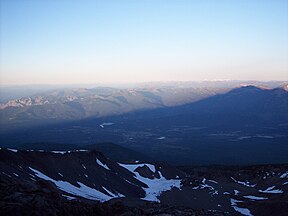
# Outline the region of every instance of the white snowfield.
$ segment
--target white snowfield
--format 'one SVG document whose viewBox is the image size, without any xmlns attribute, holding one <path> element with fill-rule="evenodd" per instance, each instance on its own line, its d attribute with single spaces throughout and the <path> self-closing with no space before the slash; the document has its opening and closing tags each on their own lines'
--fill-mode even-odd
<svg viewBox="0 0 288 216">
<path fill-rule="evenodd" d="M 119 165 L 133 173 L 135 175 L 136 179 L 142 182 L 148 186 L 148 188 L 143 188 L 143 189 L 146 193 L 145 197 L 141 199 L 143 199 L 143 200 L 159 202 L 158 196 L 163 192 L 169 190 L 170 190 L 174 187 L 176 188 L 180 188 L 181 180 L 172 179 L 168 180 L 162 176 L 161 172 L 160 171 L 156 171 L 155 166 L 147 163 L 139 164 L 122 164 L 118 163 Z M 161 178 L 157 179 L 158 178 L 150 179 L 142 177 L 139 173 L 135 171 L 138 167 L 143 167 L 144 165 L 148 166 L 151 171 L 155 173 L 158 172 Z"/>
<path fill-rule="evenodd" d="M 170 190 L 174 187 L 176 188 L 180 188 L 181 180 L 179 179 L 171 179 L 169 180 L 163 177 L 162 173 L 160 171 L 156 171 L 156 169 L 154 165 L 146 163 L 140 164 L 118 164 L 134 174 L 135 178 L 148 186 L 142 189 L 147 193 L 143 199 L 143 200 L 159 202 L 158 196 L 165 191 Z M 59 189 L 71 195 L 82 197 L 93 200 L 98 200 L 102 202 L 118 197 L 123 197 L 125 196 L 119 193 L 115 194 L 110 191 L 106 188 L 102 187 L 109 195 L 103 193 L 80 182 L 76 182 L 80 187 L 75 186 L 68 182 L 60 180 L 55 180 L 47 176 L 41 172 L 33 168 L 29 167 L 35 174 L 39 178 L 53 182 Z M 154 173 L 158 172 L 160 178 L 149 179 L 141 176 L 138 172 L 134 171 L 139 167 L 143 167 L 145 165 Z M 102 163 L 100 160 L 96 159 L 96 163 L 106 169 L 110 170 L 108 166 Z M 67 199 L 69 198 L 71 199 L 70 195 Z"/>
<path fill-rule="evenodd" d="M 92 200 L 97 200 L 102 202 L 118 197 L 123 197 L 123 195 L 121 194 L 114 194 L 106 189 L 107 188 L 103 189 L 108 192 L 110 196 L 107 195 L 93 188 L 91 188 L 80 182 L 76 182 L 81 187 L 77 187 L 68 182 L 63 181 L 59 180 L 59 181 L 53 179 L 49 177 L 37 170 L 30 167 L 28 168 L 33 171 L 37 177 L 46 180 L 53 182 L 59 189 L 69 194 L 74 195 Z"/>
<path fill-rule="evenodd" d="M 96 158 L 96 163 L 104 168 L 104 169 L 109 170 L 111 169 L 107 166 L 107 165 L 102 163 L 101 161 Z"/>
</svg>

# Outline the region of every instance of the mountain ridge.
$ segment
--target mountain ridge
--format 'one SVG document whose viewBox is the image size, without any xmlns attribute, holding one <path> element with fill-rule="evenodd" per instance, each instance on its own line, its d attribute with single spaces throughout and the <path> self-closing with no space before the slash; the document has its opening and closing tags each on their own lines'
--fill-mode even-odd
<svg viewBox="0 0 288 216">
<path fill-rule="evenodd" d="M 103 118 L 111 116 L 117 116 L 137 112 L 144 110 L 155 110 L 168 108 L 179 107 L 197 103 L 209 100 L 218 96 L 226 95 L 238 97 L 237 92 L 243 95 L 241 100 L 250 99 L 246 93 L 257 94 L 262 97 L 257 99 L 261 103 L 261 98 L 266 99 L 260 94 L 262 89 L 269 97 L 286 97 L 287 93 L 284 87 L 271 89 L 266 89 L 255 87 L 249 86 L 232 89 L 232 90 L 220 88 L 212 89 L 202 88 L 198 89 L 192 88 L 174 88 L 150 90 L 148 89 L 118 89 L 108 88 L 67 90 L 65 91 L 55 91 L 46 96 L 37 96 L 13 100 L 0 105 L 1 124 L 3 129 L 8 128 L 23 128 L 35 125 L 41 125 L 72 121 L 90 118 Z M 256 102 L 254 98 L 251 102 Z M 287 104 L 282 105 L 287 107 Z"/>
<path fill-rule="evenodd" d="M 94 150 L 50 151 L 5 149 L 1 148 L 0 153 L 0 181 L 1 187 L 0 206 L 7 206 L 2 210 L 8 215 L 23 215 L 23 211 L 27 211 L 27 205 L 35 215 L 44 214 L 43 209 L 48 208 L 48 212 L 64 210 L 59 203 L 65 203 L 66 208 L 73 205 L 85 212 L 97 212 L 103 209 L 104 213 L 111 212 L 111 216 L 136 211 L 132 215 L 156 215 L 160 216 L 163 212 L 172 215 L 241 215 L 248 211 L 250 215 L 268 215 L 272 213 L 283 216 L 287 213 L 288 169 L 288 164 L 276 165 L 267 165 L 232 168 L 198 167 L 188 167 L 180 169 L 162 162 L 150 163 L 137 161 L 123 164 L 108 159 L 101 153 Z M 72 214 L 73 210 L 66 209 L 66 215 Z M 92 206 L 99 206 L 93 210 Z M 144 213 L 149 209 L 150 213 Z"/>
</svg>

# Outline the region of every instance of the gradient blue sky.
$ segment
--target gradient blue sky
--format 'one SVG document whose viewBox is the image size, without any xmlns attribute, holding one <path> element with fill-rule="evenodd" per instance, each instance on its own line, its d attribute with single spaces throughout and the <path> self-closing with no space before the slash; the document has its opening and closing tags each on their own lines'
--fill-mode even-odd
<svg viewBox="0 0 288 216">
<path fill-rule="evenodd" d="M 1 84 L 55 84 L 120 82 L 210 80 L 221 79 L 288 80 L 288 0 L 283 0 L 186 0 L 163 0 L 118 0 L 112 1 L 108 0 L 96 1 L 82 0 L 1 0 L 1 70 L 0 74 Z"/>
</svg>

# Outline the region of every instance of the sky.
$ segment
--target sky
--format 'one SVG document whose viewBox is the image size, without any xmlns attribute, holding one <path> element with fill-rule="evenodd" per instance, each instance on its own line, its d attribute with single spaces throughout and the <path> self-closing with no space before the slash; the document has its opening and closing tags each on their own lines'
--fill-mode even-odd
<svg viewBox="0 0 288 216">
<path fill-rule="evenodd" d="M 237 80 L 288 80 L 288 0 L 282 0 L 172 0 L 70 0 L 0 0 L 0 29 L 0 85 L 49 84 L 106 83 L 165 81 L 191 81 L 232 79 Z"/>
</svg>

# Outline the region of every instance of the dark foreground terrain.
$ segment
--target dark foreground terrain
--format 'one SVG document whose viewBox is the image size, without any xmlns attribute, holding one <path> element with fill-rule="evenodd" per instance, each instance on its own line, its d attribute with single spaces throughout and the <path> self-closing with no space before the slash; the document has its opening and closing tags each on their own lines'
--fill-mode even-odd
<svg viewBox="0 0 288 216">
<path fill-rule="evenodd" d="M 191 208 L 162 205 L 158 203 L 146 203 L 141 206 L 134 207 L 130 207 L 120 202 L 113 203 L 105 202 L 107 203 L 80 201 L 82 200 L 68 200 L 64 197 L 48 182 L 41 180 L 36 181 L 34 184 L 25 184 L 18 181 L 12 181 L 0 178 L 1 192 L 0 190 L 1 195 L 0 210 L 2 215 L 20 216 L 31 215 L 82 215 L 86 216 L 91 215 L 107 216 L 111 215 L 125 215 L 129 216 L 146 215 L 218 215 L 225 215 L 220 212 L 217 214 L 214 212 L 202 210 L 196 210 Z"/>
<path fill-rule="evenodd" d="M 276 165 L 236 166 L 174 167 L 162 162 L 151 162 L 130 160 L 125 162 L 116 162 L 106 157 L 100 152 L 92 150 L 55 151 L 0 149 L 0 215 L 162 215 L 265 215 L 287 215 L 288 209 L 288 164 Z"/>
</svg>

